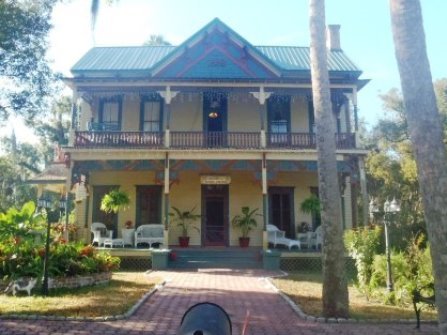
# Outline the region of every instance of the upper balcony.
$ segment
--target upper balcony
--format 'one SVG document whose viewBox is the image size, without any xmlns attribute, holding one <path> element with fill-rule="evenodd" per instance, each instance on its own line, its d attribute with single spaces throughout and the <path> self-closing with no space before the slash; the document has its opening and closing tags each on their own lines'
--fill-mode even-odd
<svg viewBox="0 0 447 335">
<path fill-rule="evenodd" d="M 316 136 L 312 133 L 276 133 L 254 132 L 225 132 L 221 131 L 215 132 L 187 131 L 153 132 L 137 131 L 77 131 L 75 134 L 74 147 L 79 148 L 106 149 L 110 148 L 117 149 L 183 149 L 206 150 L 223 150 L 227 149 L 238 150 L 286 149 L 291 150 L 316 149 Z M 336 133 L 335 137 L 337 149 L 356 149 L 355 134 L 351 133 Z"/>
</svg>

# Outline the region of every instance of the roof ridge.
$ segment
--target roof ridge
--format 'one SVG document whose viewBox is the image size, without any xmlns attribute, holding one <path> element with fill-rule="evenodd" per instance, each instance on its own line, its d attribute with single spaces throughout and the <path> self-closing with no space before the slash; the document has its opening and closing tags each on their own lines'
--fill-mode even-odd
<svg viewBox="0 0 447 335">
<path fill-rule="evenodd" d="M 290 45 L 286 46 L 278 45 L 254 45 L 254 47 L 269 47 L 280 48 L 278 47 L 283 48 L 304 48 L 308 49 L 310 47 L 304 46 L 296 46 Z"/>
</svg>

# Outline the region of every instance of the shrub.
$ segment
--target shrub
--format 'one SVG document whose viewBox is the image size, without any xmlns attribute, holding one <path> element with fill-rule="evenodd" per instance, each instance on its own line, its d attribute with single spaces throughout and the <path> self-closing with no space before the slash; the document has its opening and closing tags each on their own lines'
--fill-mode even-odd
<svg viewBox="0 0 447 335">
<path fill-rule="evenodd" d="M 357 283 L 360 290 L 365 293 L 368 298 L 370 294 L 369 285 L 373 269 L 374 256 L 376 255 L 380 240 L 381 229 L 377 226 L 370 227 L 367 227 L 346 231 L 345 236 L 345 245 L 350 256 L 354 259 L 357 271 Z"/>
<path fill-rule="evenodd" d="M 20 210 L 13 208 L 4 213 L 0 213 L 0 279 L 9 280 L 14 280 L 21 277 L 33 277 L 42 278 L 43 262 L 45 254 L 44 238 L 36 238 L 36 236 L 44 236 L 46 222 L 44 216 L 35 213 L 35 206 L 33 202 L 28 202 Z M 50 246 L 49 259 L 49 277 L 83 275 L 119 269 L 119 258 L 113 257 L 106 253 L 98 253 L 95 248 L 78 243 L 65 243 L 60 237 L 63 231 L 62 225 L 52 225 L 56 237 Z"/>
</svg>

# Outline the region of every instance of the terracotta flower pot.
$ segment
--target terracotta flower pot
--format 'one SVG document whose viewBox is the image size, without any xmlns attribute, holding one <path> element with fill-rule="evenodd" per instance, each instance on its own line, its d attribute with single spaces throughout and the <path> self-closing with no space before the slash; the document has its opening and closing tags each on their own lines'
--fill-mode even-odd
<svg viewBox="0 0 447 335">
<path fill-rule="evenodd" d="M 180 247 L 181 247 L 185 248 L 189 246 L 189 239 L 190 239 L 189 237 L 185 237 L 181 236 L 180 238 L 179 236 L 179 243 Z"/>
<path fill-rule="evenodd" d="M 248 237 L 240 237 L 239 239 L 239 243 L 240 247 L 245 248 L 249 246 L 250 238 Z"/>
</svg>

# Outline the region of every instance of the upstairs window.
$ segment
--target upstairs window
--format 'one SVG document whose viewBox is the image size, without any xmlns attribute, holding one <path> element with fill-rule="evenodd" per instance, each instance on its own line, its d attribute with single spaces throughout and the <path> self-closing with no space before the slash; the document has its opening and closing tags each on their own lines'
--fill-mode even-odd
<svg viewBox="0 0 447 335">
<path fill-rule="evenodd" d="M 98 125 L 101 129 L 99 130 L 110 131 L 119 131 L 121 128 L 121 121 L 122 101 L 122 97 L 114 97 L 102 99 L 100 102 L 99 125 Z"/>
<path fill-rule="evenodd" d="M 268 109 L 268 120 L 269 132 L 275 134 L 282 134 L 290 132 L 290 96 L 284 96 L 276 95 L 268 99 L 268 103 L 267 107 Z"/>
<path fill-rule="evenodd" d="M 161 97 L 157 96 L 151 97 L 143 97 L 141 101 L 141 111 L 140 130 L 150 132 L 158 132 L 162 131 L 162 101 Z"/>
</svg>

